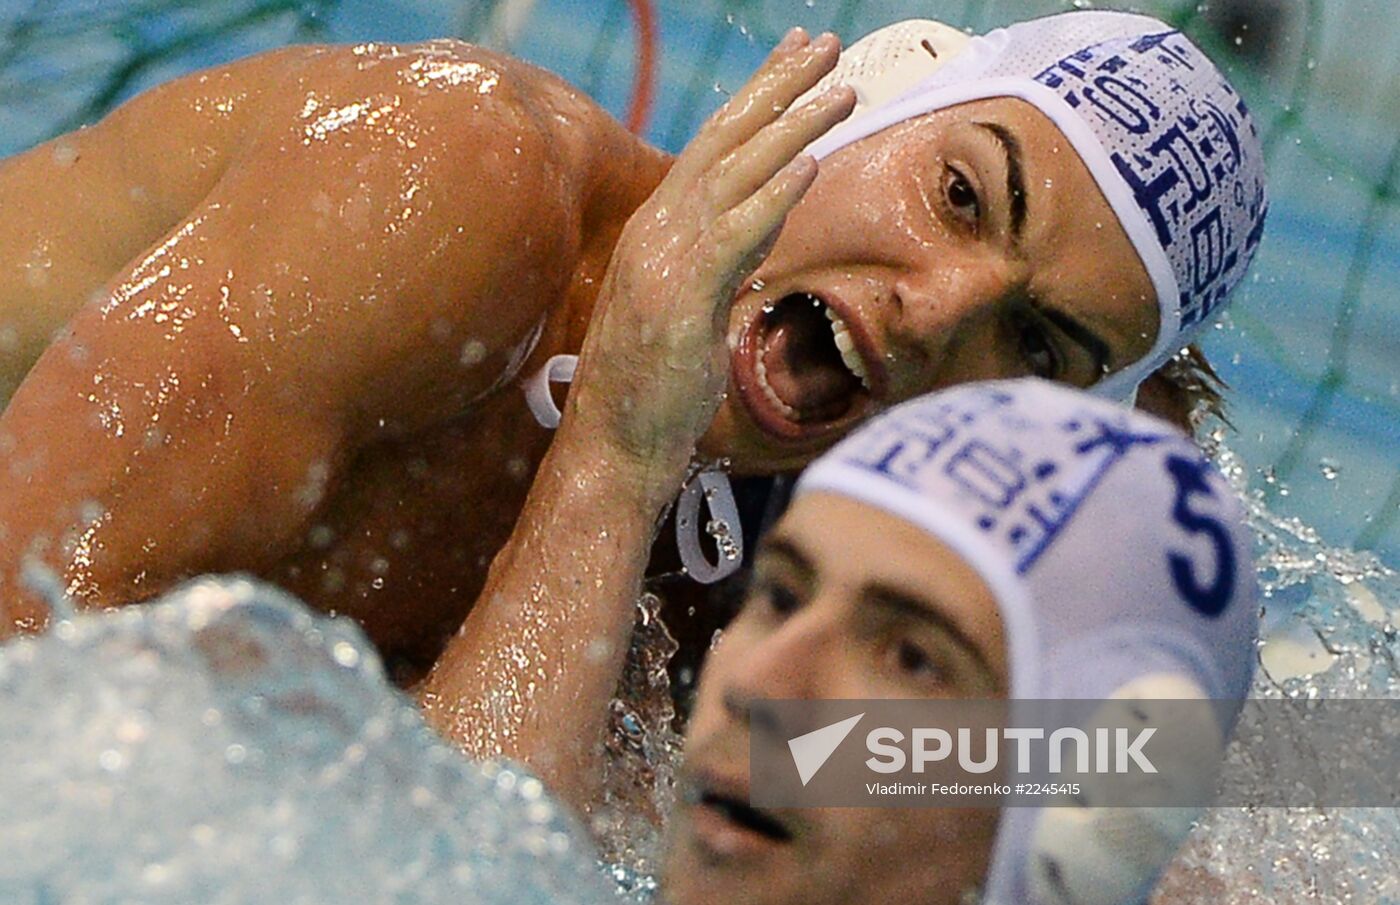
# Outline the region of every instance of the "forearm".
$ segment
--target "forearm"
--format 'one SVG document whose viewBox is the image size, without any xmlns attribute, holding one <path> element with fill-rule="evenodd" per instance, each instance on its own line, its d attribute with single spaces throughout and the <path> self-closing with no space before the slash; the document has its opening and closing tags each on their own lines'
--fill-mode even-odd
<svg viewBox="0 0 1400 905">
<path fill-rule="evenodd" d="M 420 692 L 432 724 L 475 756 L 509 756 L 530 764 L 567 800 L 585 810 L 596 800 L 606 705 L 621 674 L 637 598 L 659 510 L 678 490 L 690 457 L 719 405 L 729 378 L 728 312 L 738 286 L 757 264 L 787 215 L 816 176 L 816 163 L 800 151 L 852 110 L 854 94 L 840 89 L 784 118 L 779 113 L 833 67 L 840 48 L 833 37 L 809 45 L 803 32 L 793 31 L 748 86 L 708 122 L 622 232 L 599 291 L 564 419 L 509 543 L 498 556 L 475 608 Z"/>
<path fill-rule="evenodd" d="M 571 438 L 566 424 L 543 462 L 512 537 L 494 561 L 486 585 L 466 621 L 419 692 L 428 720 L 445 736 L 475 757 L 508 757 L 529 764 L 563 798 L 582 810 L 592 804 L 598 790 L 607 708 L 623 668 L 637 600 L 659 512 L 678 484 L 685 465 L 641 464 L 608 452 L 606 444 L 591 437 Z"/>
</svg>

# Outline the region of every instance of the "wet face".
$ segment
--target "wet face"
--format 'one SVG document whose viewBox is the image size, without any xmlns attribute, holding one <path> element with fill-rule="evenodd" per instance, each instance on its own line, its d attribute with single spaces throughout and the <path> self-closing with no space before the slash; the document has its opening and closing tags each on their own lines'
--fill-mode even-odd
<svg viewBox="0 0 1400 905">
<path fill-rule="evenodd" d="M 708 454 L 729 456 L 740 471 L 763 472 L 799 467 L 877 410 L 928 391 L 966 381 L 1035 375 L 1083 387 L 1137 360 L 1153 346 L 1158 318 L 1154 289 L 1132 245 L 1076 152 L 1046 116 L 1020 99 L 994 98 L 937 111 L 875 134 L 825 159 L 815 184 L 790 216 L 771 254 L 734 303 L 729 338 L 733 354 L 730 393 L 700 447 Z"/>
<path fill-rule="evenodd" d="M 761 547 L 746 604 L 707 661 L 688 734 L 681 799 L 671 819 L 663 881 L 666 900 L 674 905 L 721 902 L 751 905 L 911 902 L 955 905 L 985 874 L 997 820 L 993 810 L 846 808 L 763 811 L 748 807 L 749 705 L 759 699 L 1004 697 L 1008 675 L 1002 625 L 992 594 L 971 567 L 923 531 L 887 513 L 840 496 L 812 492 L 799 497 Z"/>
</svg>

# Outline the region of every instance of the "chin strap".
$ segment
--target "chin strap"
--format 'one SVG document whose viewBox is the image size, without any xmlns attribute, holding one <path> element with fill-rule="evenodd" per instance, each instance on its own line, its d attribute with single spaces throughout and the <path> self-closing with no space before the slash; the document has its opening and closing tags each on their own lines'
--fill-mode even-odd
<svg viewBox="0 0 1400 905">
<path fill-rule="evenodd" d="M 683 487 L 678 501 L 676 519 L 676 538 L 682 562 L 689 575 L 701 584 L 712 584 L 734 573 L 742 565 L 743 538 L 737 505 L 728 476 L 714 464 L 692 476 Z M 705 533 L 712 537 L 718 551 L 717 561 L 711 564 L 700 545 L 700 531 L 702 527 Z M 701 499 L 708 505 L 710 517 L 702 521 L 700 517 Z"/>
<path fill-rule="evenodd" d="M 551 430 L 558 428 L 563 414 L 553 399 L 549 384 L 554 382 L 566 384 L 572 382 L 578 362 L 578 355 L 561 354 L 552 356 L 541 369 L 523 382 L 523 387 L 528 407 L 541 427 Z"/>
<path fill-rule="evenodd" d="M 676 509 L 676 541 L 685 571 L 700 584 L 712 584 L 734 573 L 742 564 L 743 536 L 736 502 L 728 476 L 715 464 L 690 475 L 681 490 Z M 550 383 L 570 384 L 576 371 L 578 356 L 564 354 L 551 357 L 541 369 L 523 382 L 523 389 L 530 412 L 542 427 L 552 430 L 559 426 L 562 414 L 551 393 Z M 712 538 L 718 550 L 717 561 L 710 563 L 701 545 L 700 534 L 702 530 Z M 701 501 L 709 508 L 709 518 L 701 519 Z"/>
</svg>

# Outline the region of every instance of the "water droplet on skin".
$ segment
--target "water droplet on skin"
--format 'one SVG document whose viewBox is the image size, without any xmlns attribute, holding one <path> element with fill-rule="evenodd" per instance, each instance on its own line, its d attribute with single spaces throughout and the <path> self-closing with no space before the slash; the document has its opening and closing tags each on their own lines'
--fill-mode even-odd
<svg viewBox="0 0 1400 905">
<path fill-rule="evenodd" d="M 64 140 L 54 144 L 52 151 L 52 158 L 55 164 L 61 168 L 67 168 L 72 166 L 79 158 L 79 154 L 76 148 Z"/>
<path fill-rule="evenodd" d="M 332 656 L 338 664 L 346 668 L 354 668 L 360 661 L 360 655 L 357 649 L 350 642 L 342 641 L 336 643 L 332 649 Z"/>
<path fill-rule="evenodd" d="M 596 638 L 590 641 L 585 651 L 585 655 L 590 662 L 600 663 L 606 660 L 610 655 L 612 651 L 612 645 L 606 639 Z"/>
</svg>

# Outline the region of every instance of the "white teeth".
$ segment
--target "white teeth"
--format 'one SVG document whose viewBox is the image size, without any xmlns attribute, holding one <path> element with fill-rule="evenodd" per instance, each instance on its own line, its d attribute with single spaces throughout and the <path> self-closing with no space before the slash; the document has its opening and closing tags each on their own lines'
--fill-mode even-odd
<svg viewBox="0 0 1400 905">
<path fill-rule="evenodd" d="M 756 372 L 759 385 L 768 401 L 772 403 L 787 419 L 794 421 L 798 420 L 798 412 L 779 398 L 769 384 L 767 378 L 767 367 L 761 355 L 757 359 Z"/>
<path fill-rule="evenodd" d="M 868 373 L 849 331 L 848 325 L 830 307 L 823 307 L 827 319 L 831 322 L 835 344 L 846 367 L 859 379 L 867 391 L 871 389 Z"/>
</svg>

